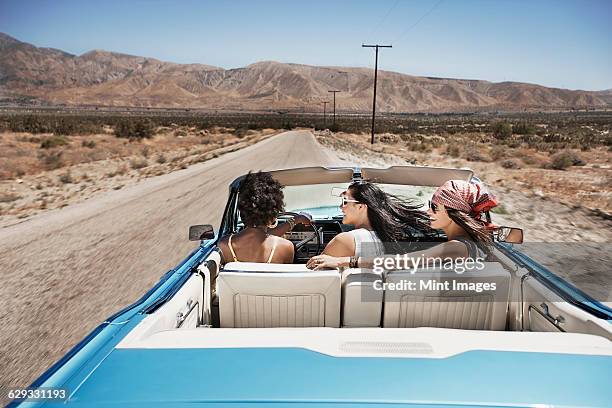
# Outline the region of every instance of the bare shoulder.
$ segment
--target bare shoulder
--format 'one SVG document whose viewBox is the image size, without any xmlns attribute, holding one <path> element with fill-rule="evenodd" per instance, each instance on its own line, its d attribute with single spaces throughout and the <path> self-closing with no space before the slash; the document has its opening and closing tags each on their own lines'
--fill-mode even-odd
<svg viewBox="0 0 612 408">
<path fill-rule="evenodd" d="M 354 238 L 352 234 L 348 232 L 342 232 L 334 237 L 327 245 L 324 251 L 324 254 L 334 256 L 350 256 L 354 255 L 355 251 L 355 243 Z"/>
<path fill-rule="evenodd" d="M 275 254 L 273 258 L 275 262 L 284 263 L 292 263 L 294 256 L 294 246 L 292 242 L 282 237 L 274 236 L 274 242 L 276 246 L 276 250 Z"/>
</svg>

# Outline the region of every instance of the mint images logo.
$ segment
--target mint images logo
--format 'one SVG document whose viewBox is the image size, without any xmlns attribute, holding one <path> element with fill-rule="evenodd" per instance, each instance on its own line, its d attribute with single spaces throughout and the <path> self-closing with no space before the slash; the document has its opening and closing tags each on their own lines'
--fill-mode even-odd
<svg viewBox="0 0 612 408">
<path fill-rule="evenodd" d="M 466 291 L 478 293 L 497 290 L 497 282 L 465 282 L 454 280 L 439 281 L 434 279 L 408 280 L 402 280 L 398 282 L 385 282 L 381 279 L 376 279 L 372 284 L 374 290 L 379 291 L 451 291 Z"/>
</svg>

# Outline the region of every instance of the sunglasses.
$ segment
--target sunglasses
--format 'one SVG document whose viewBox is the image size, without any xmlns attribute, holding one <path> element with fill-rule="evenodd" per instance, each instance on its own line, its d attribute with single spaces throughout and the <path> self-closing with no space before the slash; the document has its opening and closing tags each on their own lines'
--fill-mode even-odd
<svg viewBox="0 0 612 408">
<path fill-rule="evenodd" d="M 347 205 L 347 203 L 360 203 L 359 201 L 351 199 L 349 199 L 344 196 L 341 197 L 342 203 L 341 201 L 340 207 L 343 207 Z"/>
<path fill-rule="evenodd" d="M 429 203 L 429 207 L 434 213 L 437 212 L 438 208 L 437 204 L 433 203 L 430 199 Z"/>
</svg>

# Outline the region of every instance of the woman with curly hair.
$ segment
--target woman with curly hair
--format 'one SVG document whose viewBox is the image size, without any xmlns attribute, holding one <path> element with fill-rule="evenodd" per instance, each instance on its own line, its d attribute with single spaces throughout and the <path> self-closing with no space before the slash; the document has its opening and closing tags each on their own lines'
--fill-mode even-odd
<svg viewBox="0 0 612 408">
<path fill-rule="evenodd" d="M 483 219 L 481 215 L 497 205 L 496 197 L 491 194 L 480 184 L 475 184 L 462 180 L 449 180 L 437 189 L 433 195 L 428 212 L 431 228 L 444 230 L 448 240 L 423 251 L 413 252 L 405 255 L 414 259 L 421 258 L 429 260 L 441 259 L 478 258 L 484 258 L 492 242 L 491 226 Z M 310 259 L 307 266 L 312 269 L 335 268 L 348 266 L 353 267 L 372 268 L 374 262 L 373 258 L 381 256 L 380 254 L 352 257 L 345 253 L 339 252 L 330 253 L 326 250 L 323 254 Z"/>
<path fill-rule="evenodd" d="M 279 236 L 285 233 L 297 223 L 308 223 L 308 218 L 304 216 L 299 216 L 277 227 L 276 222 L 277 215 L 284 210 L 284 197 L 281 184 L 266 172 L 249 173 L 242 182 L 240 186 L 238 201 L 238 208 L 245 227 L 238 233 L 223 237 L 218 244 L 224 263 L 233 261 L 279 263 L 292 263 L 294 256 L 294 247 L 290 241 Z"/>
</svg>

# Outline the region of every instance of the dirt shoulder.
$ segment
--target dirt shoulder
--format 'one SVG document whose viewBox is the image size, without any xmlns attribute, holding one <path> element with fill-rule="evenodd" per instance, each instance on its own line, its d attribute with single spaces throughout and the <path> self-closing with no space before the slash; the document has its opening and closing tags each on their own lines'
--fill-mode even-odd
<svg viewBox="0 0 612 408">
<path fill-rule="evenodd" d="M 217 128 L 205 131 L 185 127 L 161 128 L 154 138 L 132 141 L 115 137 L 110 131 L 104 134 L 64 137 L 65 144 L 44 148 L 45 141 L 54 140 L 54 135 L 35 135 L 24 133 L 0 133 L 0 148 L 7 159 L 0 167 L 0 174 L 8 175 L 18 171 L 21 175 L 0 181 L 0 228 L 17 223 L 32 216 L 87 200 L 111 190 L 119 190 L 147 178 L 169 173 L 251 145 L 279 133 L 277 130 L 267 129 L 259 131 L 251 130 L 238 136 L 229 129 Z"/>
</svg>

